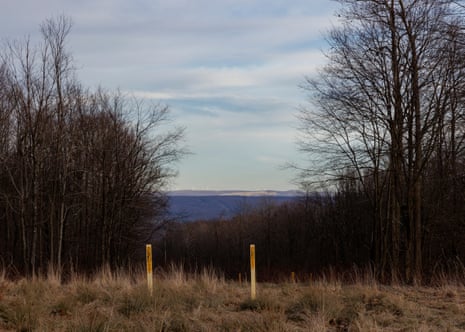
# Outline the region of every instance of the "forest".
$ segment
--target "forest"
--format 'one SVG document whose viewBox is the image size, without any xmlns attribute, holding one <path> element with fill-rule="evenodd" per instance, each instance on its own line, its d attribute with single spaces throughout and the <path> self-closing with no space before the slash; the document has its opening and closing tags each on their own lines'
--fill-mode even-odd
<svg viewBox="0 0 465 332">
<path fill-rule="evenodd" d="M 161 189 L 174 172 L 171 166 L 183 153 L 180 143 L 183 135 L 183 128 L 164 128 L 170 116 L 168 108 L 127 97 L 118 92 L 106 92 L 102 87 L 92 93 L 77 81 L 71 55 L 66 48 L 66 40 L 71 28 L 71 20 L 63 16 L 45 21 L 41 27 L 42 43 L 32 46 L 30 40 L 6 42 L 0 56 L 0 264 L 11 273 L 32 275 L 46 272 L 50 266 L 61 270 L 92 271 L 107 265 L 113 267 L 127 266 L 141 245 L 164 224 L 163 213 L 167 199 Z"/>
<path fill-rule="evenodd" d="M 173 166 L 186 152 L 183 146 L 184 129 L 166 126 L 169 116 L 168 107 L 129 97 L 118 92 L 90 91 L 79 83 L 65 42 L 72 25 L 66 17 L 45 21 L 41 27 L 42 43 L 36 46 L 27 41 L 5 43 L 0 54 L 0 262 L 11 273 L 31 275 L 42 273 L 50 267 L 79 271 L 94 271 L 102 266 L 127 267 L 143 262 L 144 243 L 153 243 L 158 266 L 163 269 L 177 263 L 192 271 L 211 267 L 231 278 L 248 272 L 248 244 L 256 244 L 260 280 L 276 281 L 294 271 L 303 278 L 329 271 L 342 274 L 355 270 L 368 271 L 381 282 L 427 283 L 439 275 L 462 275 L 465 271 L 465 191 L 465 9 L 459 0 L 338 0 L 343 7 L 337 16 L 341 23 L 328 33 L 327 63 L 316 76 L 307 77 L 301 87 L 307 93 L 309 102 L 299 110 L 299 149 L 308 161 L 306 165 L 291 165 L 296 171 L 299 183 L 306 195 L 293 202 L 277 205 L 265 199 L 259 208 L 240 207 L 238 214 L 229 220 L 182 223 L 164 218 L 168 202 L 164 192 L 168 180 L 175 175 Z"/>
</svg>

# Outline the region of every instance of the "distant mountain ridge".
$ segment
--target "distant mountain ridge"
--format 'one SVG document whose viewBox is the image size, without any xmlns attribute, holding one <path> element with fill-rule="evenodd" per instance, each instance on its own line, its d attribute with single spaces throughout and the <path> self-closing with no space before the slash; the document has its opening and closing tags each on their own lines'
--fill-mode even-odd
<svg viewBox="0 0 465 332">
<path fill-rule="evenodd" d="M 261 191 L 241 191 L 237 190 L 217 191 L 203 191 L 181 190 L 168 192 L 169 204 L 169 218 L 183 222 L 187 222 L 199 220 L 229 219 L 238 214 L 243 208 L 254 208 L 270 201 L 276 204 L 280 204 L 291 201 L 303 196 L 302 192 L 292 190 L 288 191 L 275 191 L 271 190 Z"/>
<path fill-rule="evenodd" d="M 176 190 L 168 192 L 168 196 L 247 196 L 245 197 L 254 196 L 258 197 L 269 196 L 292 197 L 300 196 L 304 195 L 304 192 L 296 190 L 277 191 L 275 190 L 261 190 L 257 191 L 245 190 Z"/>
</svg>

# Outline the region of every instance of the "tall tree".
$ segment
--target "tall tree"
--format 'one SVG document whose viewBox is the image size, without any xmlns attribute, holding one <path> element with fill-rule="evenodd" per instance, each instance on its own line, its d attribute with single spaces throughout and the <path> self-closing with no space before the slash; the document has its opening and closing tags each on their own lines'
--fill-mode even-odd
<svg viewBox="0 0 465 332">
<path fill-rule="evenodd" d="M 71 21 L 65 16 L 43 22 L 41 28 L 43 41 L 34 48 L 30 41 L 6 43 L 0 55 L 0 231 L 0 259 L 8 260 L 19 269 L 31 274 L 46 270 L 49 265 L 59 269 L 65 264 L 72 263 L 75 267 L 98 268 L 102 263 L 115 265 L 129 262 L 138 241 L 149 238 L 160 226 L 158 222 L 166 204 L 163 189 L 167 180 L 175 175 L 170 166 L 184 154 L 180 145 L 184 129 L 164 126 L 169 116 L 169 108 L 158 105 L 148 105 L 115 93 L 105 92 L 101 89 L 93 93 L 86 90 L 76 80 L 71 57 L 66 48 L 66 40 L 71 28 Z"/>
<path fill-rule="evenodd" d="M 360 182 L 371 202 L 373 213 L 373 261 L 381 273 L 388 271 L 392 278 L 402 274 L 408 281 L 420 281 L 422 272 L 422 191 L 422 185 L 426 168 L 434 153 L 441 136 L 444 115 L 450 113 L 452 104 L 463 103 L 449 92 L 464 90 L 463 80 L 451 80 L 450 76 L 462 72 L 464 49 L 450 48 L 449 44 L 463 37 L 463 24 L 461 15 L 453 1 L 419 0 L 338 0 L 343 6 L 341 13 L 342 26 L 333 30 L 329 36 L 330 50 L 328 54 L 328 63 L 321 71 L 317 78 L 308 79 L 304 87 L 309 90 L 316 107 L 304 109 L 301 113 L 302 128 L 304 135 L 301 146 L 303 151 L 321 156 L 307 169 L 318 173 L 332 171 L 327 179 L 349 176 Z"/>
</svg>

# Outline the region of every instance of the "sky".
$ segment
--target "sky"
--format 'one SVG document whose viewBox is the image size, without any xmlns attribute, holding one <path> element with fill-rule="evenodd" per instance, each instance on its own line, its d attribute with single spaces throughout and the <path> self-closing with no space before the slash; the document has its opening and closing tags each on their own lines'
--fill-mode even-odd
<svg viewBox="0 0 465 332">
<path fill-rule="evenodd" d="M 0 37 L 2 41 L 19 39 L 29 36 L 33 40 L 40 40 L 39 26 L 44 20 L 63 14 L 71 18 L 73 25 L 68 41 L 68 50 L 72 53 L 79 81 L 91 89 L 101 86 L 108 90 L 119 90 L 127 94 L 170 106 L 173 125 L 186 127 L 185 144 L 191 153 L 174 166 L 179 174 L 169 185 L 169 190 L 282 190 L 297 189 L 294 170 L 282 168 L 288 163 L 300 163 L 304 159 L 297 147 L 298 125 L 297 115 L 299 107 L 310 105 L 306 93 L 299 87 L 307 76 L 312 76 L 326 62 L 322 51 L 327 47 L 323 37 L 336 21 L 334 14 L 338 4 L 330 0 L 75 0 L 0 0 Z"/>
</svg>

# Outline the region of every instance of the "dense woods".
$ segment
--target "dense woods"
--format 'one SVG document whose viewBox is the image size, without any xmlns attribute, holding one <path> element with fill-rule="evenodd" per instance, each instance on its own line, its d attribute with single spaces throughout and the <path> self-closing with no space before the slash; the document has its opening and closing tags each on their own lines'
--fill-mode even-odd
<svg viewBox="0 0 465 332">
<path fill-rule="evenodd" d="M 162 222 L 161 216 L 166 205 L 166 199 L 161 191 L 166 181 L 173 173 L 169 166 L 183 153 L 178 144 L 182 136 L 182 129 L 163 131 L 161 127 L 168 118 L 168 108 L 157 105 L 150 105 L 101 89 L 92 93 L 85 89 L 76 79 L 71 56 L 66 49 L 66 39 L 71 28 L 71 21 L 65 17 L 45 21 L 41 27 L 42 43 L 34 47 L 29 40 L 10 42 L 3 45 L 0 61 L 0 260 L 3 265 L 27 274 L 42 272 L 50 266 L 60 269 L 66 267 L 81 270 L 91 270 L 105 265 L 122 266 L 129 263 L 141 242 L 149 238 Z"/>
<path fill-rule="evenodd" d="M 155 254 L 157 265 L 166 268 L 173 264 L 180 264 L 188 271 L 202 271 L 204 267 L 224 272 L 226 277 L 237 279 L 240 272 L 243 278 L 248 278 L 249 268 L 249 244 L 254 243 L 256 247 L 257 263 L 257 276 L 260 281 L 277 281 L 288 280 L 292 271 L 301 280 L 335 274 L 342 279 L 352 280 L 367 273 L 382 282 L 391 283 L 393 277 L 385 271 L 380 271 L 376 261 L 375 226 L 373 222 L 373 208 L 363 188 L 357 180 L 341 180 L 335 191 L 296 198 L 294 202 L 276 204 L 265 198 L 259 207 L 241 206 L 238 215 L 229 220 L 202 220 L 186 223 L 170 223 L 163 237 L 154 243 Z M 442 277 L 461 278 L 465 272 L 465 244 L 463 240 L 465 208 L 453 209 L 453 203 L 444 197 L 439 202 L 436 196 L 425 198 L 425 207 L 423 211 L 425 216 L 423 246 L 422 282 L 426 283 L 435 282 Z M 401 275 L 396 275 L 396 282 L 407 282 Z M 457 199 L 465 199 L 462 193 L 456 193 Z M 435 193 L 440 190 L 436 185 Z"/>
<path fill-rule="evenodd" d="M 463 10 L 456 1 L 408 0 L 364 1 L 343 0 L 344 9 L 341 14 L 343 26 L 332 31 L 329 37 L 331 48 L 328 54 L 328 63 L 317 78 L 308 78 L 306 86 L 315 104 L 314 108 L 303 110 L 302 115 L 303 128 L 306 138 L 301 146 L 305 152 L 314 153 L 318 150 L 332 155 L 323 162 L 321 158 L 311 166 L 311 170 L 325 170 L 332 177 L 351 178 L 359 184 L 371 206 L 373 229 L 373 261 L 380 273 L 402 278 L 412 282 L 421 280 L 426 252 L 431 250 L 429 242 L 445 224 L 453 223 L 457 231 L 461 229 L 461 222 L 453 222 L 462 212 L 463 196 L 459 188 L 463 188 L 464 93 L 465 89 L 463 56 L 465 51 Z"/>
<path fill-rule="evenodd" d="M 205 267 L 211 267 L 224 272 L 227 277 L 236 278 L 240 272 L 245 279 L 249 268 L 249 244 L 256 244 L 258 280 L 277 281 L 288 277 L 293 270 L 301 278 L 309 278 L 310 274 L 317 276 L 333 267 L 340 272 L 349 270 L 356 266 L 364 266 L 370 262 L 370 240 L 371 226 L 368 215 L 364 212 L 366 205 L 358 199 L 358 193 L 346 194 L 342 192 L 336 195 L 313 195 L 296 199 L 296 201 L 277 205 L 270 199 L 264 198 L 259 207 L 241 206 L 239 214 L 230 220 L 215 220 L 173 224 L 169 227 L 163 240 L 157 243 L 157 257 L 165 257 L 161 263 L 171 264 L 173 262 L 182 263 L 187 270 L 200 270 Z"/>
</svg>

